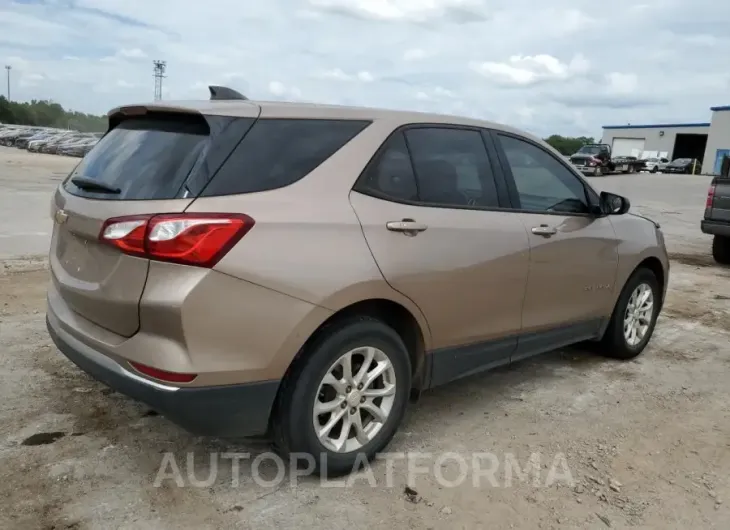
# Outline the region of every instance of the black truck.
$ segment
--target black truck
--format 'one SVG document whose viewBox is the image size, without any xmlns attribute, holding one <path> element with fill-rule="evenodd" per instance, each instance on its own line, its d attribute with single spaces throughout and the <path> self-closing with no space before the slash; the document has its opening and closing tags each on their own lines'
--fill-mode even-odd
<svg viewBox="0 0 730 530">
<path fill-rule="evenodd" d="M 644 166 L 644 162 L 634 157 L 620 157 L 612 158 L 611 153 L 611 146 L 607 144 L 585 144 L 577 152 L 570 156 L 569 160 L 577 169 L 587 176 L 600 176 L 616 172 L 621 173 L 632 173 L 640 171 Z"/>
<path fill-rule="evenodd" d="M 714 177 L 709 188 L 706 203 L 704 218 L 701 223 L 701 229 L 703 233 L 713 235 L 712 253 L 716 262 L 725 265 L 730 265 L 730 176 L 729 175 Z"/>
</svg>

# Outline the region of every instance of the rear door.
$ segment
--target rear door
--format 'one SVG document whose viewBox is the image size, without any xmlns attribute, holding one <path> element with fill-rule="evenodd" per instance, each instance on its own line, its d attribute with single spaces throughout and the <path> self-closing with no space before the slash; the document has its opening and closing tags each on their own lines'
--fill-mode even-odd
<svg viewBox="0 0 730 530">
<path fill-rule="evenodd" d="M 609 217 L 597 217 L 591 213 L 591 204 L 598 200 L 577 175 L 548 150 L 529 139 L 508 133 L 494 132 L 493 136 L 506 176 L 515 215 L 524 225 L 529 239 L 530 253 L 529 274 L 522 318 L 523 336 L 515 360 L 522 354 L 531 354 L 542 344 L 544 350 L 587 338 L 596 332 L 601 318 L 609 314 L 614 295 L 618 258 L 615 233 Z"/>
<path fill-rule="evenodd" d="M 71 310 L 102 327 L 123 336 L 132 336 L 139 327 L 138 304 L 144 288 L 148 270 L 148 259 L 123 254 L 98 240 L 106 220 L 116 217 L 184 211 L 255 120 L 259 110 L 250 118 L 205 117 L 197 112 L 149 112 L 144 108 L 136 107 L 110 118 L 111 129 L 86 156 L 57 190 L 53 198 L 51 213 L 54 223 L 49 259 L 53 282 L 59 295 Z"/>
<path fill-rule="evenodd" d="M 501 201 L 506 200 L 506 190 L 495 177 L 493 162 L 478 130 L 429 125 L 409 128 L 393 133 L 361 177 L 351 195 L 351 202 L 361 222 L 367 242 L 387 282 L 394 288 L 415 302 L 427 319 L 433 340 L 433 384 L 440 384 L 509 360 L 519 332 L 529 257 L 527 235 L 518 217 L 500 210 Z"/>
</svg>

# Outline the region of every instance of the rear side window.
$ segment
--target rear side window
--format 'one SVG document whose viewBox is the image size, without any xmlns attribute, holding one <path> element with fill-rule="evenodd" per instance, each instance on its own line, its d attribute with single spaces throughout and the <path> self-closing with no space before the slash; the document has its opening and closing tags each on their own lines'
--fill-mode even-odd
<svg viewBox="0 0 730 530">
<path fill-rule="evenodd" d="M 398 131 L 390 137 L 383 146 L 378 157 L 368 168 L 354 189 L 390 200 L 399 201 L 418 201 L 418 191 L 415 176 L 403 133 Z"/>
<path fill-rule="evenodd" d="M 301 119 L 259 119 L 253 126 L 219 171 L 203 191 L 201 196 L 215 196 L 265 191 L 287 186 L 303 178 L 330 157 L 369 125 L 369 121 Z"/>
<path fill-rule="evenodd" d="M 207 143 L 210 132 L 208 124 L 202 116 L 184 115 L 158 115 L 154 117 L 136 118 L 123 121 L 102 138 L 75 169 L 64 185 L 65 189 L 75 195 L 115 200 L 168 199 L 176 197 Z M 89 186 L 80 187 L 72 182 L 76 176 L 118 191 L 113 193 L 104 193 Z"/>
</svg>

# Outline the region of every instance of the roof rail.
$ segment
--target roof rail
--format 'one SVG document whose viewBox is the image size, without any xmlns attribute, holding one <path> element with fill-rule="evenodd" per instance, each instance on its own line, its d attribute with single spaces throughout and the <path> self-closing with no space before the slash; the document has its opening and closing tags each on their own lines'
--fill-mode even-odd
<svg viewBox="0 0 730 530">
<path fill-rule="evenodd" d="M 242 94 L 230 88 L 222 86 L 217 86 L 213 85 L 209 86 L 210 96 L 210 100 L 248 100 L 248 98 Z"/>
</svg>

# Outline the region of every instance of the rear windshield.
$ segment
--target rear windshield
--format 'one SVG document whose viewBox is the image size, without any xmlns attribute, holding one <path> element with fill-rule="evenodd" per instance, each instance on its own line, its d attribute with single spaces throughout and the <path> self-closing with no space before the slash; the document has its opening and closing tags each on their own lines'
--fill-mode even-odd
<svg viewBox="0 0 730 530">
<path fill-rule="evenodd" d="M 203 116 L 169 115 L 158 115 L 154 117 L 130 119 L 123 121 L 102 138 L 75 169 L 64 184 L 66 190 L 75 195 L 112 200 L 160 200 L 176 198 L 187 177 L 204 148 L 211 132 Z M 88 186 L 82 188 L 72 183 L 75 177 L 92 180 L 107 187 L 119 189 L 119 193 L 105 193 Z"/>
</svg>

